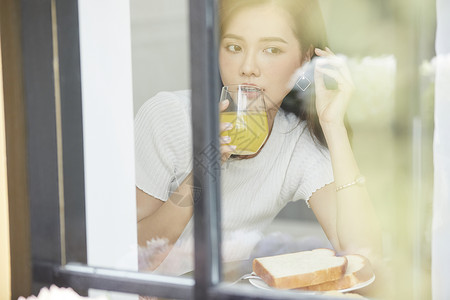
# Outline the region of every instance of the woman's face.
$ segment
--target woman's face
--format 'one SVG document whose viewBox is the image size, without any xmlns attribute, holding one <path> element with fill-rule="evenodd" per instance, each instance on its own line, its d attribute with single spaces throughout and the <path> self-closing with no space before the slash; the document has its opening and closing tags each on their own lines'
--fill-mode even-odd
<svg viewBox="0 0 450 300">
<path fill-rule="evenodd" d="M 272 102 L 269 106 L 279 106 L 292 87 L 289 83 L 296 69 L 301 66 L 302 59 L 300 45 L 290 26 L 291 17 L 287 12 L 273 5 L 262 5 L 260 6 L 243 9 L 230 18 L 224 29 L 220 45 L 219 62 L 222 81 L 224 85 L 237 84 L 253 84 L 262 88 L 269 97 Z"/>
</svg>

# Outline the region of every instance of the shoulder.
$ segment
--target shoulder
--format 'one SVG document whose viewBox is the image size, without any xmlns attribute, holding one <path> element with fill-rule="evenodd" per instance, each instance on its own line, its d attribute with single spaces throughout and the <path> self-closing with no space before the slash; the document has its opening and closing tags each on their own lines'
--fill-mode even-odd
<svg viewBox="0 0 450 300">
<path fill-rule="evenodd" d="M 152 132 L 153 131 L 160 129 L 164 131 L 177 128 L 184 128 L 190 124 L 191 107 L 190 102 L 190 90 L 182 90 L 184 91 L 168 92 L 160 92 L 145 102 L 140 108 L 135 117 L 135 132 L 138 134 L 143 131 L 147 131 L 150 127 Z"/>
<path fill-rule="evenodd" d="M 174 190 L 177 183 L 182 181 L 191 168 L 192 146 L 192 134 L 190 118 L 190 95 L 189 91 L 179 91 L 177 92 L 161 92 L 148 100 L 141 106 L 135 118 L 135 150 L 136 172 L 136 186 L 146 193 L 164 201 L 168 198 L 169 192 Z"/>
<path fill-rule="evenodd" d="M 280 132 L 284 134 L 290 135 L 293 137 L 298 137 L 302 131 L 303 132 L 306 128 L 306 121 L 299 120 L 299 119 L 294 113 L 285 111 L 281 108 L 280 108 L 276 116 L 276 120 L 279 125 L 278 124 L 279 130 Z"/>
<path fill-rule="evenodd" d="M 138 120 L 149 115 L 159 115 L 161 114 L 166 115 L 172 111 L 178 111 L 183 110 L 190 113 L 190 97 L 191 93 L 190 90 L 180 90 L 182 91 L 166 92 L 166 91 L 158 93 L 145 102 L 140 108 L 137 114 L 135 119 Z"/>
<path fill-rule="evenodd" d="M 328 156 L 329 152 L 327 148 L 320 143 L 313 135 L 308 128 L 307 121 L 303 120 L 299 120 L 295 114 L 291 113 L 284 113 L 283 119 L 285 119 L 286 127 L 291 133 L 295 143 L 294 152 L 298 157 L 301 153 L 302 156 L 307 155 L 313 155 L 317 154 L 319 157 Z"/>
<path fill-rule="evenodd" d="M 303 127 L 302 127 L 295 146 L 293 156 L 293 160 L 299 161 L 305 164 L 314 164 L 322 162 L 327 164 L 330 163 L 330 157 L 329 150 L 325 146 L 321 145 L 319 141 L 313 137 L 311 133 L 305 123 Z"/>
<path fill-rule="evenodd" d="M 310 151 L 327 151 L 326 147 L 323 147 L 312 135 L 307 126 L 307 122 L 305 120 L 301 120 L 294 114 L 290 112 L 285 112 L 281 108 L 277 117 L 280 124 L 280 132 L 288 136 L 291 142 L 295 143 L 295 147 L 294 152 L 295 153 L 302 149 Z"/>
<path fill-rule="evenodd" d="M 288 174 L 295 174 L 304 180 L 317 170 L 322 170 L 331 168 L 331 160 L 329 152 L 327 148 L 320 144 L 320 142 L 313 137 L 307 126 L 306 121 L 301 121 L 293 130 L 294 133 L 292 137 L 294 144 L 292 148 L 293 150 L 290 159 L 288 169 Z"/>
<path fill-rule="evenodd" d="M 283 145 L 282 149 L 285 154 L 290 156 L 290 162 L 289 166 L 294 166 L 298 167 L 298 164 L 306 163 L 314 158 L 327 159 L 328 155 L 328 149 L 320 144 L 318 140 L 313 137 L 307 126 L 307 122 L 303 120 L 299 120 L 295 114 L 289 112 L 285 112 L 281 108 L 276 117 L 276 128 L 275 132 L 279 135 L 283 137 Z"/>
<path fill-rule="evenodd" d="M 158 144 L 155 147 L 163 149 L 180 149 L 179 145 L 189 147 L 191 137 L 190 91 L 178 91 L 176 92 L 161 92 L 148 100 L 143 104 L 136 115 L 134 124 L 136 149 L 142 149 L 143 151 L 148 148 L 150 144 Z"/>
</svg>

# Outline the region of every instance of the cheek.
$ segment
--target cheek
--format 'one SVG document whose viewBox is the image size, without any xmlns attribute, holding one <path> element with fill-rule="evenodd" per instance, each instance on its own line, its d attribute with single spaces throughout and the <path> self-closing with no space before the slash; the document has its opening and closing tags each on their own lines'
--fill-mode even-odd
<svg viewBox="0 0 450 300">
<path fill-rule="evenodd" d="M 222 81 L 224 85 L 227 85 L 232 83 L 232 76 L 235 72 L 235 64 L 236 64 L 232 58 L 228 55 L 222 51 L 220 51 L 219 54 L 219 66 L 220 74 Z"/>
<path fill-rule="evenodd" d="M 274 81 L 287 87 L 289 82 L 291 78 L 294 74 L 297 69 L 301 66 L 299 60 L 284 60 L 286 61 L 281 61 L 271 67 L 271 75 L 274 80 Z"/>
<path fill-rule="evenodd" d="M 290 85 L 291 79 L 297 69 L 301 66 L 300 60 L 286 60 L 280 61 L 276 64 L 272 65 L 270 68 L 270 76 L 271 88 L 273 95 L 274 100 L 280 103 L 289 92 L 293 88 Z"/>
</svg>

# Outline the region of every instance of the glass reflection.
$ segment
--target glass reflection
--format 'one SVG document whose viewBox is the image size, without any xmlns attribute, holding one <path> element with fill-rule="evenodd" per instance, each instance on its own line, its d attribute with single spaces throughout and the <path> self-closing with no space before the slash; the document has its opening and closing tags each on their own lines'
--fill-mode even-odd
<svg viewBox="0 0 450 300">
<path fill-rule="evenodd" d="M 271 130 L 268 140 L 258 155 L 252 158 L 231 156 L 226 162 L 222 171 L 223 203 L 223 249 L 225 261 L 247 260 L 252 258 L 313 249 L 327 246 L 338 252 L 363 255 L 371 259 L 374 269 L 381 254 L 380 229 L 361 174 L 352 152 L 349 137 L 351 133 L 346 121 L 345 112 L 355 86 L 346 57 L 334 53 L 328 46 L 324 20 L 317 1 L 223 1 L 221 8 L 221 46 L 219 52 L 219 64 L 224 85 L 236 83 L 251 83 L 262 87 L 271 100 L 270 106 L 272 115 Z M 325 233 L 329 242 L 321 240 L 296 240 L 288 235 L 297 230 L 285 228 L 281 234 L 271 234 L 264 236 L 264 231 L 284 206 L 302 199 L 311 209 Z M 322 283 L 294 279 L 296 285 L 278 282 L 277 278 L 295 272 L 291 267 L 293 260 L 277 276 L 275 271 L 259 269 L 253 263 L 253 269 L 271 287 L 300 288 Z M 312 269 L 297 271 L 307 274 L 316 272 Z M 335 279 L 330 277 L 322 281 L 331 281 Z"/>
<path fill-rule="evenodd" d="M 231 139 L 226 136 L 234 122 L 221 123 L 220 149 L 222 156 L 222 248 L 225 280 L 233 282 L 251 271 L 254 258 L 329 247 L 341 255 L 358 254 L 368 258 L 377 278 L 365 294 L 391 297 L 390 282 L 394 275 L 408 273 L 411 251 L 401 259 L 394 242 L 401 241 L 400 249 L 411 247 L 411 240 L 403 237 L 411 233 L 408 216 L 400 215 L 412 194 L 404 191 L 411 188 L 412 166 L 402 171 L 401 166 L 411 164 L 410 106 L 407 79 L 409 75 L 406 65 L 416 63 L 414 55 L 403 55 L 406 46 L 397 44 L 394 31 L 402 33 L 406 26 L 401 16 L 393 14 L 395 5 L 365 1 L 344 1 L 337 4 L 332 1 L 265 0 L 222 0 L 219 7 L 220 25 L 219 65 L 223 86 L 243 84 L 256 86 L 265 93 L 269 136 L 257 153 L 245 156 L 236 154 Z M 193 237 L 192 206 L 196 191 L 192 184 L 192 146 L 190 92 L 170 77 L 166 81 L 170 86 L 154 85 L 155 90 L 142 95 L 158 94 L 140 106 L 135 118 L 138 227 L 140 269 L 162 274 L 177 275 L 189 274 L 193 269 Z M 424 129 L 421 147 L 430 147 L 430 109 L 419 115 Z M 419 178 L 424 190 L 429 191 L 431 169 L 425 168 Z M 412 99 L 429 105 L 430 95 Z M 222 102 L 219 109 L 224 112 L 229 104 Z M 419 270 L 420 276 L 427 277 L 427 270 Z M 427 264 L 427 256 L 421 256 L 422 263 Z M 426 215 L 419 215 L 425 222 L 429 219 Z M 429 152 L 423 160 L 430 160 Z"/>
<path fill-rule="evenodd" d="M 153 1 L 131 0 L 134 110 L 135 114 L 136 190 L 139 252 L 139 270 L 169 275 L 178 275 L 192 270 L 192 241 L 181 250 L 171 250 L 192 215 L 192 204 L 184 195 L 190 192 L 191 183 L 188 169 L 192 168 L 188 159 L 192 156 L 191 145 L 191 134 L 187 127 L 181 132 L 174 133 L 170 142 L 166 137 L 172 129 L 185 127 L 182 122 L 191 118 L 188 109 L 189 88 L 188 17 L 188 2 L 184 0 L 170 1 Z M 181 272 L 170 272 L 178 268 L 171 264 L 180 264 Z M 170 99 L 175 98 L 185 99 L 176 103 Z M 169 92 L 158 93 L 164 91 L 183 90 L 175 93 Z M 175 256 L 174 262 L 170 264 L 170 257 Z M 178 188 L 183 181 L 185 189 Z M 185 261 L 190 267 L 181 267 Z M 148 97 L 157 94 L 149 100 Z M 166 258 L 169 252 L 173 254 Z M 188 259 L 178 259 L 184 256 Z"/>
</svg>

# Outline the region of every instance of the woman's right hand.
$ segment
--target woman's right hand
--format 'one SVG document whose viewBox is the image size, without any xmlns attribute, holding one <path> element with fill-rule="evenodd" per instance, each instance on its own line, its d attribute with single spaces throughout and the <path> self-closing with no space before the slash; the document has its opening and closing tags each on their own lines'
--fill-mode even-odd
<svg viewBox="0 0 450 300">
<path fill-rule="evenodd" d="M 227 136 L 220 136 L 221 161 L 222 165 L 231 155 L 236 149 L 236 145 L 228 145 L 231 141 L 231 137 Z M 220 123 L 220 131 L 221 133 L 228 130 L 232 129 L 233 125 L 231 123 L 223 122 L 225 123 Z M 219 103 L 219 108 L 221 113 L 222 112 L 226 110 L 229 104 L 229 100 L 224 100 Z"/>
</svg>

